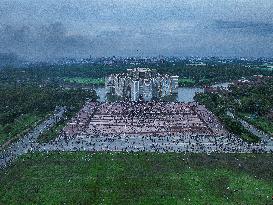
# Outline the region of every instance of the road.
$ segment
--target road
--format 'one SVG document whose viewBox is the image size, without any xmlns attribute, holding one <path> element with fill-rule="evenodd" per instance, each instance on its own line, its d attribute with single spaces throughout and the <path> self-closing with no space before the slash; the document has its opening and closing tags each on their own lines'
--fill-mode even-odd
<svg viewBox="0 0 273 205">
<path fill-rule="evenodd" d="M 272 152 L 273 150 L 273 137 L 260 130 L 254 126 L 250 124 L 244 120 L 238 117 L 233 113 L 229 111 L 228 110 L 227 115 L 235 119 L 240 122 L 243 127 L 251 133 L 256 136 L 261 140 L 265 147 L 265 150 L 268 152 Z"/>
<path fill-rule="evenodd" d="M 243 120 L 238 118 L 238 119 L 242 126 L 254 135 L 260 138 L 261 140 L 266 146 L 268 150 L 273 150 L 273 138 L 268 134 L 267 134 L 264 132 L 258 129 L 252 125 L 247 122 Z"/>
<path fill-rule="evenodd" d="M 26 153 L 33 150 L 35 146 L 37 146 L 36 142 L 39 136 L 44 132 L 52 127 L 63 118 L 64 112 L 65 114 L 66 109 L 65 107 L 61 107 L 57 109 L 59 110 L 55 110 L 54 114 L 51 116 L 28 133 L 22 138 L 16 142 L 12 144 L 6 149 L 1 152 L 0 153 L 0 168 L 3 167 L 7 166 L 11 161 L 17 158 L 17 157 Z"/>
</svg>

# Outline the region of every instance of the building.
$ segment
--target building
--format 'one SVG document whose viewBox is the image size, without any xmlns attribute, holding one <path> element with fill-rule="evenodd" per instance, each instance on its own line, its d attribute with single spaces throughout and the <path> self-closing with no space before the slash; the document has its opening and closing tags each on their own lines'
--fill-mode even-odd
<svg viewBox="0 0 273 205">
<path fill-rule="evenodd" d="M 127 69 L 127 73 L 117 74 L 113 74 L 107 77 L 105 81 L 106 91 L 107 96 L 115 96 L 115 97 L 123 100 L 140 101 L 149 101 L 159 99 L 163 97 L 177 95 L 178 91 L 178 76 L 162 75 L 157 73 L 155 69 L 143 68 L 136 68 L 132 69 Z"/>
</svg>

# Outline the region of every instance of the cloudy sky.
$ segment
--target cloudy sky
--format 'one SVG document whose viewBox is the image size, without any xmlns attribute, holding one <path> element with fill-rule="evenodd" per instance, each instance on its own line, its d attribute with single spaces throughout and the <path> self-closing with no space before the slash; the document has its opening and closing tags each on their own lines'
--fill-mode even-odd
<svg viewBox="0 0 273 205">
<path fill-rule="evenodd" d="M 44 1 L 38 0 L 1 0 L 0 5 L 0 53 L 7 53 L 11 52 L 27 58 L 43 59 L 63 57 L 114 56 L 154 56 L 158 55 L 177 56 L 189 56 L 193 55 L 204 56 L 235 56 L 272 57 L 273 47 L 273 0 L 267 0 L 159 0 L 48 0 Z"/>
</svg>

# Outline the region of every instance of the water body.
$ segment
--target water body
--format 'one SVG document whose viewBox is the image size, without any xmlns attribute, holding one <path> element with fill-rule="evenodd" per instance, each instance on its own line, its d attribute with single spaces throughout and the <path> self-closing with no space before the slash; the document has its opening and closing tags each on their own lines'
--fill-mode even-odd
<svg viewBox="0 0 273 205">
<path fill-rule="evenodd" d="M 187 103 L 190 102 L 194 102 L 194 96 L 198 93 L 203 93 L 204 91 L 204 89 L 203 88 L 195 87 L 180 87 L 178 88 L 178 92 L 177 101 L 179 102 L 183 102 Z"/>
<path fill-rule="evenodd" d="M 186 102 L 186 103 L 190 102 L 194 102 L 193 96 L 194 97 L 196 93 L 200 93 L 204 92 L 204 90 L 203 88 L 193 87 L 180 87 L 178 88 L 178 92 L 177 101 L 180 102 Z M 94 89 L 96 90 L 98 97 L 99 95 L 99 102 L 105 102 L 106 100 L 106 92 L 104 87 L 98 87 Z"/>
<path fill-rule="evenodd" d="M 99 97 L 98 101 L 101 102 L 105 102 L 106 100 L 106 91 L 105 87 L 98 87 L 96 88 L 95 89 L 95 90 L 97 94 Z"/>
</svg>

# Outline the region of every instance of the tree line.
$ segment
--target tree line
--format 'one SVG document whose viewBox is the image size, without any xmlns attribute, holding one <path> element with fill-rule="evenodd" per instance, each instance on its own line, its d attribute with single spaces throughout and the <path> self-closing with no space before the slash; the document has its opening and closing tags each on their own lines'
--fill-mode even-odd
<svg viewBox="0 0 273 205">
<path fill-rule="evenodd" d="M 97 98 L 95 91 L 87 91 L 80 89 L 75 89 L 67 90 L 57 87 L 49 86 L 41 87 L 28 85 L 24 86 L 17 86 L 9 85 L 3 86 L 3 84 L 0 88 L 0 124 L 5 125 L 3 124 L 11 123 L 18 117 L 21 115 L 31 113 L 43 114 L 54 111 L 56 106 L 66 106 L 71 109 L 79 109 L 83 104 L 87 98 L 94 100 L 98 99 Z"/>
<path fill-rule="evenodd" d="M 247 63 L 224 63 L 212 62 L 206 62 L 206 65 L 192 65 L 187 61 L 181 61 L 183 60 L 173 63 L 166 61 L 159 62 L 154 64 L 148 63 L 139 63 L 138 65 L 124 64 L 121 63 L 112 65 L 102 64 L 83 64 L 61 65 L 50 65 L 30 66 L 26 68 L 7 68 L 0 70 L 0 83 L 11 84 L 9 83 L 20 84 L 24 83 L 33 84 L 64 84 L 66 78 L 85 78 L 100 79 L 110 75 L 111 74 L 126 72 L 127 68 L 142 67 L 147 67 L 156 69 L 159 73 L 163 74 L 178 75 L 180 78 L 180 85 L 189 85 L 193 86 L 200 85 L 208 85 L 220 82 L 225 82 L 255 75 L 269 75 L 273 76 L 273 71 L 264 69 L 257 68 L 257 65 L 250 65 Z"/>
</svg>

